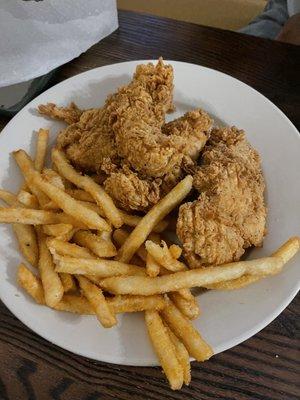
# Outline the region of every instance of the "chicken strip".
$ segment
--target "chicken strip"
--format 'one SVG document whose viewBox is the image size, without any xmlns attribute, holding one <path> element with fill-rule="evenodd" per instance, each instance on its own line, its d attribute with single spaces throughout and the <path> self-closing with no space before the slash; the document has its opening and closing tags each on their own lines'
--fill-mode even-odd
<svg viewBox="0 0 300 400">
<path fill-rule="evenodd" d="M 195 161 L 198 157 L 200 152 L 207 140 L 207 135 L 211 128 L 212 122 L 208 114 L 201 110 L 197 110 L 187 113 L 182 117 L 163 125 L 162 130 L 163 134 L 169 137 L 173 147 L 181 159 L 181 163 L 174 166 L 172 170 L 159 178 L 155 178 L 133 172 L 128 166 L 118 169 L 115 165 L 112 167 L 106 162 L 102 168 L 109 176 L 104 184 L 106 191 L 115 199 L 117 204 L 122 208 L 128 210 L 132 210 L 147 211 L 175 186 L 184 176 L 188 172 L 195 167 Z"/>
<path fill-rule="evenodd" d="M 244 132 L 232 126 L 232 128 L 214 129 L 202 156 L 202 164 L 194 174 L 194 187 L 201 193 L 196 201 L 187 203 L 180 207 L 177 225 L 177 233 L 183 245 L 185 257 L 192 268 L 225 263 L 239 260 L 247 247 L 254 246 L 261 246 L 266 229 L 266 210 L 263 193 L 265 186 L 261 168 L 260 158 L 258 154 L 250 145 L 245 136 Z"/>
</svg>

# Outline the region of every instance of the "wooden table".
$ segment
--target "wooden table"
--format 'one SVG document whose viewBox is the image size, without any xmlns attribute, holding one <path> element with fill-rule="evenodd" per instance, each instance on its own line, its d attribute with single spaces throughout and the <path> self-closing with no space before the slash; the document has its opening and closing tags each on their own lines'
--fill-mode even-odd
<svg viewBox="0 0 300 400">
<path fill-rule="evenodd" d="M 299 296 L 277 319 L 261 332 L 235 348 L 218 355 L 204 364 L 193 362 L 193 383 L 179 392 L 172 392 L 167 386 L 159 368 L 147 368 L 127 367 L 97 362 L 71 354 L 49 343 L 35 334 L 20 322 L 0 302 L 0 400 L 55 400 L 174 399 L 294 400 L 299 399 L 299 358 L 297 351 L 296 323 L 299 318 Z M 89 69 L 112 63 L 140 59 L 156 59 L 162 54 L 164 58 L 189 62 L 213 68 L 231 75 L 254 87 L 281 108 L 299 129 L 300 125 L 300 94 L 296 84 L 299 83 L 299 47 L 247 36 L 232 32 L 128 12 L 119 12 L 120 29 L 94 46 L 78 58 L 62 67 L 53 80 L 52 84 Z M 9 120 L 2 117 L 0 126 L 4 126 Z"/>
</svg>

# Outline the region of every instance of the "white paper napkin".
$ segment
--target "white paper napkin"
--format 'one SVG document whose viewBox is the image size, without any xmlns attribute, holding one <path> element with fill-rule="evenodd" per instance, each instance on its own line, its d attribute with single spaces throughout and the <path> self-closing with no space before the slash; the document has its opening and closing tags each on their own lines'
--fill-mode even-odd
<svg viewBox="0 0 300 400">
<path fill-rule="evenodd" d="M 116 0 L 4 0 L 0 0 L 0 25 L 1 29 L 0 48 L 0 87 L 6 86 L 26 81 L 42 75 L 75 58 L 94 44 L 117 29 L 118 25 Z"/>
</svg>

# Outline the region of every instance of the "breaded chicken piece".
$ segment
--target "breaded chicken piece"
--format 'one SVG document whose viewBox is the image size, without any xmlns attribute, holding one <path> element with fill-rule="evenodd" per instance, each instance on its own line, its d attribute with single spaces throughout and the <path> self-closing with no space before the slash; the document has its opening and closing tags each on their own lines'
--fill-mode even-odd
<svg viewBox="0 0 300 400">
<path fill-rule="evenodd" d="M 181 180 L 186 172 L 195 167 L 195 161 L 198 157 L 200 152 L 207 140 L 207 135 L 211 128 L 212 122 L 208 114 L 201 110 L 197 110 L 187 113 L 183 116 L 162 126 L 163 135 L 167 135 L 174 150 L 176 148 L 176 153 L 180 162 L 170 170 L 159 178 L 155 178 L 148 174 L 137 174 L 128 166 L 119 169 L 114 164 L 113 168 L 109 167 L 107 161 L 102 168 L 109 176 L 104 184 L 105 189 L 115 200 L 120 207 L 129 210 L 147 211 L 155 204 Z"/>
<path fill-rule="evenodd" d="M 187 203 L 180 207 L 177 225 L 177 233 L 183 245 L 185 256 L 191 268 L 221 264 L 233 261 L 239 260 L 247 247 L 254 246 L 261 246 L 266 229 L 266 210 L 263 193 L 265 186 L 261 168 L 260 158 L 258 154 L 250 145 L 245 136 L 244 132 L 232 126 L 232 128 L 214 129 L 202 156 L 202 164 L 194 175 L 194 187 L 201 193 L 196 201 Z"/>
</svg>

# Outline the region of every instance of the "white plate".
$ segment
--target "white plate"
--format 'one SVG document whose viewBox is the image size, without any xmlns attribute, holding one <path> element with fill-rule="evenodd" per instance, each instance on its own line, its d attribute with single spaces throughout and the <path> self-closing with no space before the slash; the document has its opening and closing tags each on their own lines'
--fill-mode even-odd
<svg viewBox="0 0 300 400">
<path fill-rule="evenodd" d="M 196 65 L 172 61 L 175 73 L 175 97 L 176 113 L 169 118 L 174 118 L 192 108 L 202 107 L 210 113 L 218 123 L 233 124 L 246 130 L 249 140 L 262 156 L 264 172 L 267 184 L 268 220 L 268 233 L 263 248 L 252 250 L 251 257 L 268 255 L 289 237 L 300 233 L 300 139 L 298 131 L 279 109 L 263 96 L 242 82 L 219 72 Z M 35 304 L 16 284 L 16 269 L 21 257 L 10 226 L 0 225 L 0 298 L 18 318 L 31 329 L 54 344 L 75 353 L 101 361 L 131 365 L 156 365 L 157 361 L 147 337 L 142 314 L 119 316 L 118 326 L 111 329 L 103 329 L 93 316 L 76 316 L 66 313 L 57 312 Z M 289 263 L 280 275 L 270 278 L 238 291 L 226 292 L 209 291 L 199 297 L 202 313 L 195 325 L 217 353 L 235 346 L 253 335 L 270 323 L 291 302 L 299 287 L 299 270 L 300 254 Z M 35 141 L 34 131 L 42 127 L 51 128 L 51 144 L 55 140 L 58 130 L 63 124 L 45 119 L 37 114 L 36 109 L 39 103 L 55 102 L 63 106 L 74 100 L 81 108 L 98 107 L 102 105 L 107 95 L 130 80 L 136 65 L 144 61 L 124 63 L 98 68 L 73 77 L 46 91 L 26 106 L 6 127 L 0 135 L 0 187 L 16 191 L 21 181 L 20 174 L 10 154 L 14 150 L 22 148 L 33 153 Z"/>
</svg>

